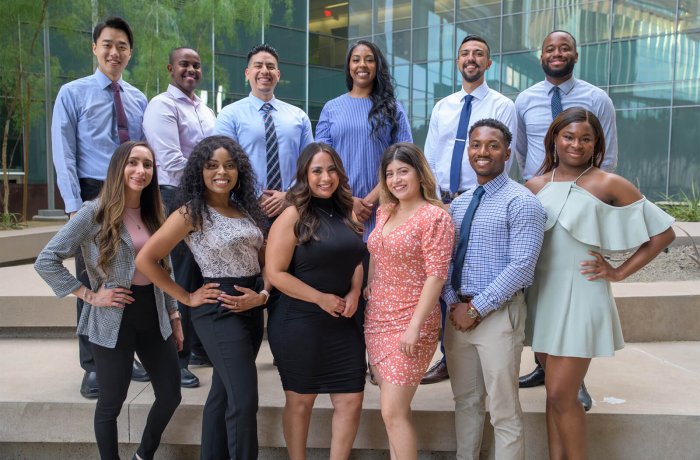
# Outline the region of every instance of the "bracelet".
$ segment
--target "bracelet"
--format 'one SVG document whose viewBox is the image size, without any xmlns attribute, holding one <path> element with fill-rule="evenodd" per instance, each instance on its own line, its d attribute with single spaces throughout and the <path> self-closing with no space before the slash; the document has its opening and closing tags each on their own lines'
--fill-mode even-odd
<svg viewBox="0 0 700 460">
<path fill-rule="evenodd" d="M 179 311 L 175 311 L 169 315 L 170 320 L 181 319 L 181 316 Z"/>
<path fill-rule="evenodd" d="M 265 296 L 265 300 L 263 304 L 264 305 L 268 302 L 270 295 L 270 294 L 267 290 L 263 289 L 258 293 Z"/>
</svg>

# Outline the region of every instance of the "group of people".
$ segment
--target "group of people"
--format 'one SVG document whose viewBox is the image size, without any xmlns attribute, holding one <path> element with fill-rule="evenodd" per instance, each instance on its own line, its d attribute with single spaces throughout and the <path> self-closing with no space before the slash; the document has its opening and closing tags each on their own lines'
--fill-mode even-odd
<svg viewBox="0 0 700 460">
<path fill-rule="evenodd" d="M 458 459 L 479 458 L 487 395 L 497 458 L 524 459 L 523 423 L 517 388 L 521 351 L 526 342 L 535 351 L 547 391 L 547 426 L 551 459 L 585 459 L 585 413 L 578 394 L 592 357 L 611 355 L 624 344 L 610 285 L 639 270 L 673 240 L 672 219 L 647 201 L 630 182 L 609 172 L 616 164 L 613 106 L 602 91 L 571 76 L 577 56 L 575 40 L 568 32 L 554 31 L 544 39 L 541 61 L 547 80 L 522 93 L 515 103 L 488 87 L 483 76 L 492 63 L 486 40 L 471 34 L 461 42 L 456 60 L 463 81 L 461 90 L 435 104 L 424 152 L 413 143 L 408 117 L 395 96 L 387 62 L 376 44 L 362 40 L 350 46 L 345 63 L 347 93 L 325 104 L 314 135 L 307 114 L 273 96 L 280 74 L 278 53 L 266 44 L 251 49 L 245 73 L 251 95 L 225 107 L 217 116 L 194 94 L 202 74 L 200 55 L 191 48 L 175 48 L 169 56 L 169 89 L 150 101 L 121 78 L 133 50 L 133 34 L 125 20 L 115 17 L 95 26 L 92 48 L 99 65 L 94 75 L 63 85 L 56 99 L 52 131 L 59 188 L 71 218 L 39 255 L 34 266 L 58 296 L 77 296 L 81 363 L 86 371 L 80 393 L 97 399 L 94 428 L 101 458 L 118 459 L 117 420 L 132 377 L 152 380 L 155 396 L 135 459 L 153 459 L 162 434 L 181 399 L 180 388 L 200 384 L 187 368 L 196 336 L 201 345 L 200 356 L 213 365 L 210 390 L 202 416 L 201 459 L 254 459 L 258 456 L 257 423 L 258 396 L 256 360 L 264 335 L 264 308 L 268 311 L 267 334 L 286 398 L 282 426 L 290 459 L 304 459 L 312 409 L 318 394 L 330 394 L 333 409 L 330 457 L 338 460 L 349 456 L 359 426 L 367 369 L 380 388 L 380 405 L 393 460 L 418 458 L 410 404 L 418 386 L 449 377 L 454 395 Z M 638 249 L 619 267 L 611 267 L 601 251 Z M 514 155 L 527 182 L 524 187 L 507 176 Z M 441 335 L 445 356 L 426 373 Z M 76 256 L 76 277 L 64 267 L 64 260 Z M 134 351 L 146 370 L 140 374 Z"/>
</svg>

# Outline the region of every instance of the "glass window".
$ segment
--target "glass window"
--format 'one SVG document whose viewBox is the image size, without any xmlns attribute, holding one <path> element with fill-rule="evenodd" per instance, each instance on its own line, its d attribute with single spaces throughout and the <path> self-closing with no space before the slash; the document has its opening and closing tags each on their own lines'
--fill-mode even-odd
<svg viewBox="0 0 700 460">
<path fill-rule="evenodd" d="M 680 12 L 678 30 L 682 32 L 700 28 L 700 3 L 696 0 L 680 0 L 679 9 Z"/>
<path fill-rule="evenodd" d="M 348 33 L 349 37 L 354 37 L 372 34 L 373 13 L 372 0 L 349 0 L 349 29 Z"/>
<path fill-rule="evenodd" d="M 411 115 L 413 117 L 429 118 L 432 109 L 436 102 L 442 98 L 454 92 L 453 85 L 454 80 L 453 76 L 454 60 L 421 64 L 413 64 L 413 111 Z"/>
<path fill-rule="evenodd" d="M 479 35 L 487 41 L 492 54 L 496 54 L 500 52 L 501 43 L 500 40 L 500 18 L 492 18 L 475 21 L 472 21 L 456 24 L 457 29 L 455 39 L 454 58 L 457 54 L 457 51 L 461 45 L 462 40 L 469 34 Z"/>
<path fill-rule="evenodd" d="M 487 83 L 490 88 L 500 92 L 501 90 L 501 56 L 498 56 L 491 54 L 492 63 L 485 75 L 485 79 Z M 461 78 L 458 83 L 461 84 Z"/>
<path fill-rule="evenodd" d="M 676 0 L 616 0 L 615 4 L 613 24 L 613 38 L 625 38 L 672 33 L 675 29 L 676 9 Z"/>
<path fill-rule="evenodd" d="M 553 24 L 553 14 L 552 10 L 546 10 L 508 16 L 503 17 L 503 41 L 502 48 L 503 52 L 525 50 L 539 49 L 544 38 L 552 30 Z"/>
<path fill-rule="evenodd" d="M 323 102 L 323 103 L 340 95 L 347 91 L 345 84 L 345 75 L 344 70 L 331 69 L 321 67 L 309 66 L 309 82 L 314 84 L 309 84 L 309 99 Z"/>
<path fill-rule="evenodd" d="M 305 97 L 305 66 L 303 65 L 283 64 L 280 68 L 281 77 L 275 89 L 275 96 L 287 102 L 288 102 L 288 99 L 298 99 L 303 101 Z"/>
<path fill-rule="evenodd" d="M 218 33 L 219 30 L 225 27 L 228 28 L 228 25 L 216 23 L 215 25 L 217 46 L 217 51 L 227 52 L 225 53 L 247 55 L 250 49 L 261 42 L 261 31 L 260 26 L 254 29 L 237 20 L 233 26 L 235 33 L 230 34 Z M 206 33 L 208 40 L 203 47 L 211 48 L 211 29 L 209 28 Z M 278 44 L 272 44 L 273 48 Z"/>
<path fill-rule="evenodd" d="M 390 70 L 395 84 L 395 96 L 397 99 L 408 100 L 409 95 L 410 69 L 408 65 L 402 65 L 398 66 L 395 66 Z M 405 106 L 404 109 L 410 114 L 409 107 Z"/>
<path fill-rule="evenodd" d="M 348 48 L 348 41 L 344 38 L 339 38 L 327 35 L 313 33 L 309 33 L 309 64 L 333 68 L 343 69 L 345 64 L 345 58 Z"/>
<path fill-rule="evenodd" d="M 700 33 L 692 34 L 679 34 L 677 42 L 678 44 L 677 50 L 676 71 L 675 80 L 685 80 L 698 78 L 700 75 Z"/>
<path fill-rule="evenodd" d="M 673 49 L 674 36 L 670 35 L 651 37 L 612 43 L 611 84 L 628 84 L 672 80 L 672 64 L 671 60 Z"/>
<path fill-rule="evenodd" d="M 423 150 L 429 127 L 429 119 L 421 118 L 413 118 L 411 121 L 412 134 L 413 138 L 413 143 L 418 146 Z"/>
<path fill-rule="evenodd" d="M 377 10 L 377 16 L 376 33 L 389 33 L 401 30 L 406 30 L 411 28 L 411 19 L 412 15 L 411 0 L 375 0 L 375 7 Z"/>
<path fill-rule="evenodd" d="M 656 199 L 666 192 L 667 176 L 667 157 L 669 134 L 668 130 L 669 124 L 670 109 L 648 109 L 644 110 L 624 110 L 615 112 L 618 132 L 618 148 L 619 152 L 617 173 L 621 175 L 639 187 L 642 193 L 652 200 Z"/>
<path fill-rule="evenodd" d="M 695 105 L 700 105 L 700 78 L 695 80 L 681 81 L 675 81 L 674 99 L 673 104 L 674 106 Z"/>
<path fill-rule="evenodd" d="M 669 194 L 676 194 L 682 191 L 689 195 L 691 194 L 691 186 L 694 185 L 696 191 L 700 192 L 700 163 L 698 159 L 698 145 L 700 145 L 700 130 L 698 130 L 698 120 L 700 120 L 700 107 L 688 107 L 673 109 L 673 120 L 671 146 L 669 189 Z"/>
<path fill-rule="evenodd" d="M 224 93 L 236 93 L 249 94 L 250 88 L 244 76 L 247 65 L 245 57 L 216 54 L 217 69 L 216 78 L 216 84 L 223 86 Z M 205 90 L 210 88 L 201 88 Z"/>
<path fill-rule="evenodd" d="M 414 29 L 413 42 L 413 54 L 412 58 L 413 62 L 437 61 L 451 58 L 454 54 L 452 43 L 453 43 L 454 27 L 450 25 L 441 26 L 421 29 Z"/>
<path fill-rule="evenodd" d="M 454 6 L 453 0 L 414 0 L 413 27 L 415 28 L 419 27 L 434 26 L 454 22 L 453 10 Z"/>
<path fill-rule="evenodd" d="M 671 103 L 671 89 L 672 83 L 657 83 L 642 85 L 635 85 L 611 87 L 609 91 L 610 96 L 616 109 L 638 109 L 656 107 L 668 107 Z"/>
<path fill-rule="evenodd" d="M 93 56 L 90 52 L 92 40 L 91 34 L 86 32 L 63 29 L 57 29 L 52 27 L 50 30 L 50 42 L 51 58 L 59 60 L 60 64 L 61 76 L 66 76 L 72 79 L 80 78 L 94 72 L 93 64 L 92 60 Z M 42 37 L 38 36 L 37 43 L 41 43 Z M 43 73 L 43 67 L 40 72 Z"/>
<path fill-rule="evenodd" d="M 385 54 L 389 66 L 400 65 L 408 65 L 410 62 L 411 46 L 411 30 L 389 34 L 382 34 L 375 37 L 374 43 L 378 45 Z"/>
<path fill-rule="evenodd" d="M 503 0 L 503 14 L 519 13 L 520 12 L 540 10 L 554 7 L 554 0 Z"/>
<path fill-rule="evenodd" d="M 589 45 L 578 47 L 579 57 L 578 62 L 574 70 L 575 76 L 588 82 L 594 85 L 603 87 L 608 85 L 609 71 L 609 43 L 603 43 L 595 45 Z"/>
<path fill-rule="evenodd" d="M 500 0 L 457 0 L 457 21 L 461 21 L 468 20 L 499 16 L 501 12 Z"/>
<path fill-rule="evenodd" d="M 291 2 L 290 8 L 288 10 L 286 2 L 281 2 L 277 3 L 271 2 L 272 11 L 269 24 L 272 24 L 300 29 L 305 29 L 307 25 L 307 15 L 306 2 L 296 1 L 298 2 Z M 312 0 L 310 3 L 317 3 Z"/>
<path fill-rule="evenodd" d="M 502 68 L 502 87 L 501 92 L 505 93 L 517 93 L 526 89 L 545 78 L 540 64 L 539 53 L 531 52 L 526 53 L 508 54 L 502 56 L 503 67 Z"/>
<path fill-rule="evenodd" d="M 589 3 L 585 3 L 574 1 L 566 1 L 567 5 L 556 9 L 554 29 L 566 30 L 573 34 L 579 44 L 589 43 L 604 40 L 610 39 L 610 1 L 601 1 Z"/>
<path fill-rule="evenodd" d="M 301 31 L 275 26 L 271 26 L 265 30 L 265 41 L 273 45 L 278 52 L 281 62 L 306 63 L 305 51 L 306 33 Z"/>
</svg>

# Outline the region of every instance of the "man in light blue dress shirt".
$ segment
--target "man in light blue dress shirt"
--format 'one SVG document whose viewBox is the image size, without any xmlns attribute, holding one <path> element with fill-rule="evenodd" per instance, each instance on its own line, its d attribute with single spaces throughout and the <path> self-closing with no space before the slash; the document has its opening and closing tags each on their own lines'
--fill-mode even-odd
<svg viewBox="0 0 700 460">
<path fill-rule="evenodd" d="M 143 93 L 122 79 L 122 74 L 132 56 L 133 34 L 127 22 L 121 18 L 111 17 L 96 26 L 93 32 L 92 50 L 98 62 L 98 67 L 94 74 L 63 85 L 59 91 L 54 105 L 51 131 L 53 160 L 57 177 L 57 182 L 67 213 L 73 215 L 85 201 L 96 198 L 102 186 L 113 152 L 122 143 L 121 139 L 139 140 L 143 139 L 142 120 L 147 101 Z M 87 337 L 79 336 L 80 361 L 85 373 L 81 387 L 81 394 L 88 398 L 96 398 L 98 391 L 94 362 Z M 76 273 L 83 284 L 90 286 L 79 251 L 76 255 Z M 120 126 L 118 119 L 118 109 L 113 84 L 118 85 L 120 99 L 126 118 L 126 126 Z M 149 377 L 137 367 L 134 376 L 142 380 Z M 79 319 L 82 309 L 82 302 L 79 298 L 77 304 Z"/>
<path fill-rule="evenodd" d="M 541 65 L 545 75 L 545 80 L 536 84 L 524 91 L 516 98 L 515 105 L 518 119 L 515 152 L 523 178 L 527 180 L 537 175 L 545 156 L 544 137 L 553 120 L 554 113 L 573 107 L 582 107 L 594 113 L 600 121 L 603 128 L 606 147 L 605 158 L 600 168 L 608 172 L 613 172 L 617 164 L 618 147 L 614 105 L 609 96 L 601 89 L 584 81 L 573 77 L 573 71 L 578 59 L 575 39 L 569 32 L 554 30 L 544 40 L 541 53 Z M 536 367 L 532 372 L 521 377 L 520 382 L 521 388 L 544 385 L 545 372 L 536 359 Z M 587 412 L 591 407 L 592 401 L 583 383 L 578 396 Z"/>
<path fill-rule="evenodd" d="M 476 186 L 476 175 L 466 158 L 466 153 L 461 161 L 455 190 L 451 191 L 452 161 L 456 144 L 468 145 L 467 135 L 469 127 L 478 120 L 486 118 L 493 118 L 505 124 L 511 132 L 515 132 L 516 117 L 513 101 L 489 87 L 485 80 L 485 74 L 492 64 L 488 43 L 481 37 L 474 35 L 467 35 L 463 40 L 457 54 L 456 63 L 462 78 L 462 88 L 457 92 L 440 100 L 433 109 L 424 150 L 426 158 L 438 184 L 438 194 L 444 203 L 448 203 L 461 193 Z M 426 373 L 421 383 L 426 384 L 434 383 L 449 378 L 442 340 L 441 342 L 442 357 Z M 457 139 L 460 120 L 468 96 L 470 96 L 470 115 L 463 128 L 465 139 Z M 445 319 L 445 305 L 441 304 L 443 331 Z M 512 159 L 507 159 L 506 171 L 510 170 Z"/>
<path fill-rule="evenodd" d="M 214 112 L 194 93 L 202 77 L 201 58 L 196 50 L 186 47 L 181 47 L 172 50 L 169 56 L 168 70 L 171 75 L 171 82 L 168 86 L 167 91 L 156 96 L 150 101 L 145 111 L 143 121 L 143 130 L 147 141 L 154 152 L 158 170 L 158 178 L 161 195 L 169 213 L 175 212 L 182 204 L 177 202 L 177 196 L 182 174 L 188 159 L 195 145 L 204 138 L 213 134 L 216 118 Z M 191 353 L 195 352 L 195 358 L 205 362 L 209 361 L 191 323 L 190 307 L 178 303 L 181 316 L 182 327 L 184 335 L 183 348 L 179 353 L 181 373 L 181 387 L 192 388 L 199 386 L 199 379 L 188 368 Z M 203 276 L 191 252 L 184 241 L 179 243 L 171 253 L 175 282 L 192 292 L 203 285 Z"/>
<path fill-rule="evenodd" d="M 303 148 L 314 140 L 310 120 L 303 110 L 275 98 L 274 91 L 280 77 L 277 52 L 266 43 L 254 47 L 248 54 L 248 65 L 245 71 L 245 76 L 251 87 L 250 95 L 225 107 L 218 115 L 214 134 L 229 136 L 238 142 L 249 157 L 257 177 L 261 204 L 268 217 L 273 218 L 280 214 L 286 206 L 285 193 L 293 181 L 296 170 L 296 161 Z M 281 186 L 279 190 L 272 190 L 267 187 L 266 179 L 268 175 L 267 160 L 266 135 L 262 109 L 267 102 L 272 105 L 271 115 L 279 149 L 279 166 L 281 178 Z"/>
<path fill-rule="evenodd" d="M 473 124 L 469 134 L 468 157 L 477 177 L 477 187 L 465 192 L 452 202 L 449 212 L 455 223 L 455 251 L 441 297 L 449 307 L 449 320 L 445 326 L 444 341 L 455 404 L 455 421 L 458 459 L 479 459 L 485 414 L 485 399 L 488 394 L 490 420 L 494 428 L 495 458 L 525 460 L 523 419 L 518 394 L 518 374 L 525 335 L 526 306 L 523 289 L 531 285 L 544 236 L 546 213 L 538 199 L 527 189 L 508 177 L 505 166 L 510 156 L 511 133 L 503 123 L 492 119 L 482 119 Z"/>
</svg>

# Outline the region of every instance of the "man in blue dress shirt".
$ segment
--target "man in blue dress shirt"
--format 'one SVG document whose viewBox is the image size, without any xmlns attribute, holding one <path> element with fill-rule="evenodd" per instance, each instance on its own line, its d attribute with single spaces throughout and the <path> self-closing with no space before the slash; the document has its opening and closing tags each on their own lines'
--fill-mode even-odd
<svg viewBox="0 0 700 460">
<path fill-rule="evenodd" d="M 83 202 L 96 198 L 102 186 L 112 154 L 119 145 L 128 140 L 139 140 L 143 139 L 142 120 L 147 101 L 143 93 L 122 79 L 122 74 L 132 56 L 133 34 L 129 25 L 123 18 L 111 17 L 96 26 L 93 32 L 92 50 L 98 62 L 98 67 L 94 74 L 63 85 L 58 93 L 54 107 L 51 131 L 53 159 L 57 177 L 57 183 L 67 211 L 71 216 L 81 207 Z M 79 336 L 80 363 L 85 372 L 80 393 L 87 398 L 96 398 L 98 391 L 94 362 L 87 337 Z M 79 250 L 76 256 L 76 273 L 83 284 L 90 285 Z M 136 361 L 133 377 L 142 380 L 149 378 Z M 77 299 L 78 320 L 82 311 L 82 301 Z"/>
<path fill-rule="evenodd" d="M 285 193 L 292 183 L 296 169 L 296 161 L 303 148 L 313 141 L 313 137 L 310 120 L 303 110 L 275 98 L 274 91 L 280 77 L 278 54 L 275 49 L 265 43 L 254 47 L 248 54 L 245 76 L 251 88 L 250 95 L 225 107 L 218 115 L 215 128 L 215 134 L 228 136 L 237 141 L 249 157 L 257 178 L 261 204 L 268 217 L 273 218 L 280 214 L 286 206 Z M 277 176 L 273 178 L 273 172 L 277 172 Z"/>
<path fill-rule="evenodd" d="M 573 71 L 578 58 L 575 38 L 567 31 L 554 30 L 544 40 L 541 53 L 541 64 L 546 79 L 521 92 L 514 103 L 518 119 L 515 152 L 523 178 L 527 180 L 537 175 L 545 156 L 544 147 L 544 137 L 555 116 L 570 107 L 582 107 L 594 113 L 600 121 L 603 128 L 606 146 L 605 158 L 600 168 L 608 172 L 613 172 L 617 163 L 618 146 L 614 106 L 609 96 L 601 89 L 573 76 Z M 536 359 L 536 368 L 530 373 L 521 377 L 520 387 L 532 387 L 544 384 L 545 372 Z M 592 401 L 583 383 L 578 396 L 587 412 L 591 407 Z"/>
<path fill-rule="evenodd" d="M 466 191 L 453 201 L 449 210 L 455 224 L 456 236 L 455 252 L 441 297 L 449 308 L 449 320 L 445 326 L 445 347 L 455 405 L 455 421 L 458 459 L 479 459 L 485 412 L 485 396 L 489 396 L 489 412 L 495 439 L 495 458 L 525 460 L 522 414 L 518 394 L 518 374 L 525 333 L 526 307 L 523 290 L 531 284 L 544 236 L 546 213 L 538 199 L 524 187 L 508 177 L 505 166 L 510 156 L 511 133 L 503 123 L 493 119 L 483 119 L 474 123 L 469 132 L 468 158 L 477 178 L 477 186 Z"/>
</svg>

